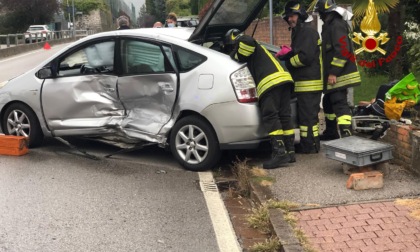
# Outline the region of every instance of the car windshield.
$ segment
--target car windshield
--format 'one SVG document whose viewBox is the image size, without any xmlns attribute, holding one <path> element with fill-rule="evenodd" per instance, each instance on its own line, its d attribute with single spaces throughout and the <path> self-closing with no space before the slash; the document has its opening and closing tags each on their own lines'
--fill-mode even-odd
<svg viewBox="0 0 420 252">
<path fill-rule="evenodd" d="M 254 9 L 256 5 L 260 3 L 260 0 L 240 0 L 242 1 L 234 0 L 226 0 L 215 14 L 210 23 L 210 25 L 214 25 L 237 24 L 241 24 L 245 22 L 248 17 L 247 15 L 244 15 L 244 13 L 250 13 Z"/>
</svg>

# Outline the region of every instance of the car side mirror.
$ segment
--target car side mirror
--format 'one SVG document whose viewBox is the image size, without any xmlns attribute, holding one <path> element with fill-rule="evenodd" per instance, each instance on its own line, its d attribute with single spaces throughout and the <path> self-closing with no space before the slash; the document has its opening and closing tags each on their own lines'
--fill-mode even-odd
<svg viewBox="0 0 420 252">
<path fill-rule="evenodd" d="M 43 68 L 38 71 L 36 75 L 38 78 L 43 79 L 52 78 L 53 76 L 52 69 L 49 67 L 45 67 L 47 68 Z"/>
</svg>

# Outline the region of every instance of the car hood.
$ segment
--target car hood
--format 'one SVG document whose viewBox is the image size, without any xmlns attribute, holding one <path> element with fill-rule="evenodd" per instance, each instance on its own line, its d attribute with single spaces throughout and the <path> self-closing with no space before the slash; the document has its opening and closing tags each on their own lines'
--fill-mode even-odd
<svg viewBox="0 0 420 252">
<path fill-rule="evenodd" d="M 221 40 L 228 30 L 235 28 L 243 31 L 248 27 L 261 11 L 269 0 L 214 0 L 206 13 L 200 21 L 200 22 L 189 39 L 189 41 L 199 44 L 211 41 Z"/>
</svg>

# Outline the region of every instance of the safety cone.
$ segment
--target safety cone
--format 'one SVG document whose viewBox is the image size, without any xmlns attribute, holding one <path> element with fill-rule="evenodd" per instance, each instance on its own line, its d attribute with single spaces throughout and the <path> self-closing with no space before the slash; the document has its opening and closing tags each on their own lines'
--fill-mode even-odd
<svg viewBox="0 0 420 252">
<path fill-rule="evenodd" d="M 43 49 L 47 50 L 51 49 L 51 47 L 47 41 L 44 45 Z"/>
</svg>

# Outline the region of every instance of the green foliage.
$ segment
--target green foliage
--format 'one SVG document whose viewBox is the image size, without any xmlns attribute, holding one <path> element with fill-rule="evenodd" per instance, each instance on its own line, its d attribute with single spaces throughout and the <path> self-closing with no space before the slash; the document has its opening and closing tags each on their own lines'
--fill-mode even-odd
<svg viewBox="0 0 420 252">
<path fill-rule="evenodd" d="M 166 0 L 166 9 L 168 12 L 173 12 L 177 14 L 177 16 L 187 16 L 191 15 L 191 11 L 190 0 Z"/>
<path fill-rule="evenodd" d="M 359 68 L 361 75 L 362 82 L 361 86 L 355 87 L 354 90 L 354 103 L 356 104 L 360 101 L 370 101 L 371 99 L 376 97 L 376 94 L 380 86 L 380 85 L 385 84 L 389 82 L 388 78 L 389 77 L 384 74 L 369 75 L 363 70 L 367 70 L 364 68 Z"/>
<path fill-rule="evenodd" d="M 416 23 L 406 23 L 406 27 L 407 27 L 405 31 L 404 38 L 406 42 L 408 50 L 407 51 L 407 60 L 409 63 L 409 68 L 411 73 L 412 71 L 415 75 L 416 74 L 420 73 L 420 28 L 418 24 Z"/>
<path fill-rule="evenodd" d="M 88 15 L 90 11 L 95 10 L 101 10 L 105 11 L 110 9 L 109 8 L 105 3 L 104 0 L 74 0 L 74 4 L 76 12 L 81 12 L 86 15 Z M 68 15 L 67 11 L 71 11 L 71 5 L 69 10 L 67 5 L 72 3 L 71 2 L 62 1 L 61 5 L 62 9 L 66 11 Z"/>
<path fill-rule="evenodd" d="M 38 24 L 46 24 L 50 23 L 53 19 L 55 14 L 58 10 L 59 6 L 57 0 L 0 0 L 0 8 L 2 8 L 4 14 L 2 16 L 0 26 L 0 33 L 18 33 L 26 31 L 29 25 Z"/>
</svg>

